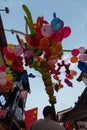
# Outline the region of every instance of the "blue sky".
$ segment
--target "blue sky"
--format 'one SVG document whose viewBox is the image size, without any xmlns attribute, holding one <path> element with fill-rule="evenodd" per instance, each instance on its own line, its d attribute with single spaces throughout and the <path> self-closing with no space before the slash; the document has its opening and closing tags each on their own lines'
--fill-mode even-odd
<svg viewBox="0 0 87 130">
<path fill-rule="evenodd" d="M 25 13 L 22 8 L 22 5 L 25 4 L 27 5 L 31 12 L 33 20 L 35 23 L 38 16 L 44 16 L 44 20 L 45 19 L 50 23 L 53 18 L 53 13 L 55 12 L 57 17 L 58 17 L 64 21 L 64 25 L 69 26 L 70 26 L 71 30 L 72 30 L 71 34 L 68 38 L 64 39 L 62 43 L 64 49 L 73 49 L 73 48 L 82 46 L 87 47 L 87 4 L 87 0 L 43 0 L 45 1 L 37 0 L 20 0 L 22 1 L 16 0 L 0 0 L 0 9 L 2 9 L 6 7 L 6 6 L 9 7 L 10 12 L 11 13 L 7 14 L 4 12 L 0 12 L 2 17 L 4 28 L 9 30 L 12 29 L 19 30 L 23 32 L 25 32 L 25 22 L 24 17 Z M 44 89 L 44 85 L 40 74 L 32 69 L 29 69 L 28 67 L 28 73 L 33 72 L 36 76 L 37 77 L 33 79 L 29 79 L 31 91 L 31 94 L 28 95 L 26 106 L 26 110 L 30 109 L 34 107 L 38 107 L 39 108 L 39 112 L 38 116 L 40 117 L 42 116 L 41 112 L 44 106 L 48 104 L 48 97 Z M 70 88 L 65 85 L 63 89 L 61 89 L 57 94 L 55 91 L 55 93 L 57 100 L 57 104 L 55 105 L 56 111 L 58 111 L 69 108 L 69 107 L 73 107 L 75 102 L 78 100 L 78 96 L 80 96 L 83 91 L 85 87 L 84 83 L 82 82 L 78 83 L 75 79 L 79 76 L 80 72 L 76 66 L 72 66 L 78 71 L 78 73 L 77 77 L 73 80 L 73 88 Z M 9 43 L 18 44 L 15 34 L 11 34 L 11 33 L 6 31 L 5 33 L 6 33 L 7 42 Z"/>
</svg>

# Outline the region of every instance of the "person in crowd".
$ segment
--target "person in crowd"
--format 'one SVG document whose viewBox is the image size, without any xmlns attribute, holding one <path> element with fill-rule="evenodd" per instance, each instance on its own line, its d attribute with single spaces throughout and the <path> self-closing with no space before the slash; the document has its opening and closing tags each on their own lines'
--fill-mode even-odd
<svg viewBox="0 0 87 130">
<path fill-rule="evenodd" d="M 43 119 L 39 119 L 32 123 L 29 129 L 30 130 L 65 130 L 65 127 L 64 126 L 59 124 L 58 122 L 53 120 L 52 115 L 52 106 L 49 105 L 47 106 L 43 109 L 43 116 L 44 118 Z"/>
</svg>

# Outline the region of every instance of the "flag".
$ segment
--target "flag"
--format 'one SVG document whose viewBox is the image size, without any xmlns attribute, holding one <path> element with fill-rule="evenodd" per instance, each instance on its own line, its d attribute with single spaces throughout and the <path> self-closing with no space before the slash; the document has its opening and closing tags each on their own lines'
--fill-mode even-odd
<svg viewBox="0 0 87 130">
<path fill-rule="evenodd" d="M 74 122 L 69 121 L 65 123 L 65 126 L 66 130 L 72 130 L 76 127 L 75 126 Z"/>
<path fill-rule="evenodd" d="M 25 118 L 25 122 L 26 130 L 29 130 L 30 125 L 36 120 L 37 120 L 37 116 L 38 108 L 37 107 L 24 112 Z"/>
</svg>

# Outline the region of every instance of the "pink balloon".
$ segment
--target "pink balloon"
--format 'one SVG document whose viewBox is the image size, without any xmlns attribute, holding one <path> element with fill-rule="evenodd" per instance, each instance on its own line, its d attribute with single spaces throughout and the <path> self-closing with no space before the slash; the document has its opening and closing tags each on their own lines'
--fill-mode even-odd
<svg viewBox="0 0 87 130">
<path fill-rule="evenodd" d="M 79 49 L 78 47 L 79 51 L 81 54 L 85 52 L 85 48 L 83 47 L 79 47 Z"/>
<path fill-rule="evenodd" d="M 83 54 L 79 56 L 79 60 L 82 61 L 87 61 L 87 54 Z"/>
<path fill-rule="evenodd" d="M 70 27 L 66 26 L 67 27 L 63 27 L 61 30 L 62 34 L 63 34 L 63 38 L 67 38 L 71 33 L 71 31 Z"/>
<path fill-rule="evenodd" d="M 6 79 L 0 79 L 0 85 L 4 85 L 8 82 L 7 81 Z"/>
<path fill-rule="evenodd" d="M 70 70 L 70 74 L 74 76 L 78 74 L 77 73 L 75 70 Z"/>
<path fill-rule="evenodd" d="M 23 51 L 23 50 L 20 46 L 16 46 L 14 49 L 14 54 L 18 56 L 22 55 Z"/>
<path fill-rule="evenodd" d="M 52 32 L 52 27 L 48 24 L 46 24 L 42 26 L 41 31 L 42 35 L 45 37 L 50 37 L 53 31 Z"/>
<path fill-rule="evenodd" d="M 24 52 L 24 56 L 28 58 L 32 55 L 31 54 L 29 50 L 27 50 Z"/>
<path fill-rule="evenodd" d="M 65 77 L 70 78 L 71 74 L 69 73 L 65 75 L 67 76 Z"/>
<path fill-rule="evenodd" d="M 2 79 L 6 77 L 6 73 L 4 72 L 0 72 L 0 79 Z"/>
</svg>

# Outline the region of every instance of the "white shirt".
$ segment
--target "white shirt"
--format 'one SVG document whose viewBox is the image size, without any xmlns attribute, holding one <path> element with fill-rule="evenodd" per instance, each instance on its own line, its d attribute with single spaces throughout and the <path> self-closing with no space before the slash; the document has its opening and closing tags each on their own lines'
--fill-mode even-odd
<svg viewBox="0 0 87 130">
<path fill-rule="evenodd" d="M 65 130 L 65 127 L 61 125 L 57 122 L 49 119 L 40 119 L 38 120 L 33 123 L 32 124 L 29 130 Z"/>
</svg>

